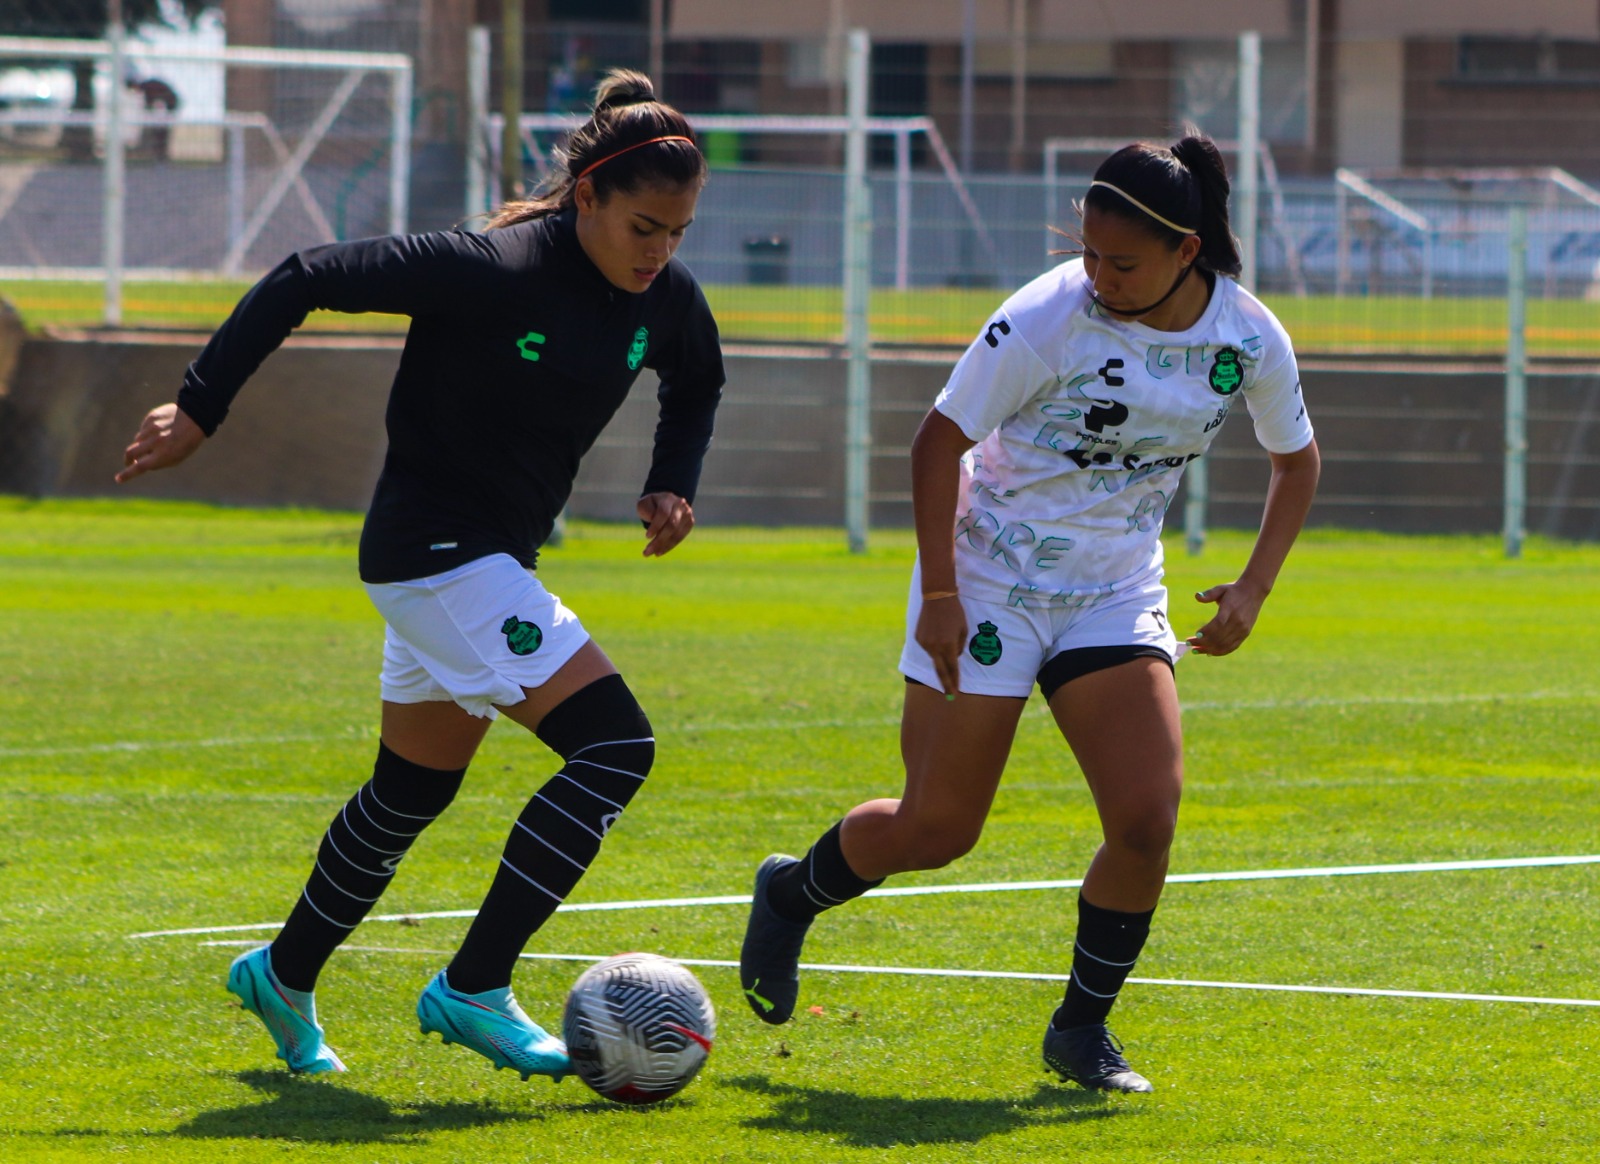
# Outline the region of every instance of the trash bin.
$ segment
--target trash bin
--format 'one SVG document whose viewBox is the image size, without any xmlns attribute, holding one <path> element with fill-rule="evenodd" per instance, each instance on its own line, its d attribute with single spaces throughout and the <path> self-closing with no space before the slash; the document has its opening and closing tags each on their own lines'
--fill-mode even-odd
<svg viewBox="0 0 1600 1164">
<path fill-rule="evenodd" d="M 785 238 L 773 235 L 746 239 L 743 246 L 746 257 L 747 283 L 761 285 L 783 285 L 789 282 L 788 258 L 790 251 L 790 242 Z"/>
</svg>

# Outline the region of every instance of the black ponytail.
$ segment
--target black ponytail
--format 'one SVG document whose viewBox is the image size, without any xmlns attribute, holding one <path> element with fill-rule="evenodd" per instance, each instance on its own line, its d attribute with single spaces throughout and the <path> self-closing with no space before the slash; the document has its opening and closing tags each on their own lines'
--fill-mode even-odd
<svg viewBox="0 0 1600 1164">
<path fill-rule="evenodd" d="M 1231 189 L 1226 167 L 1214 141 L 1192 129 L 1170 149 L 1142 142 L 1129 145 L 1111 155 L 1100 166 L 1082 203 L 1137 224 L 1175 250 L 1190 233 L 1202 240 L 1197 265 L 1216 274 L 1237 277 L 1242 268 L 1237 241 L 1230 227 L 1228 202 Z"/>
<path fill-rule="evenodd" d="M 611 69 L 597 86 L 591 119 L 571 132 L 558 154 L 559 168 L 543 190 L 530 199 L 504 202 L 491 216 L 488 228 L 503 227 L 565 211 L 574 205 L 577 179 L 587 175 L 602 202 L 618 191 L 629 193 L 654 184 L 670 188 L 699 187 L 705 180 L 707 167 L 689 123 L 677 109 L 656 100 L 650 78 L 635 70 Z"/>
<path fill-rule="evenodd" d="M 1192 131 L 1170 148 L 1172 154 L 1194 178 L 1200 193 L 1200 234 L 1202 246 L 1198 262 L 1205 268 L 1219 274 L 1237 277 L 1242 269 L 1238 241 L 1231 229 L 1229 206 L 1231 184 L 1223 158 L 1214 140 Z"/>
</svg>

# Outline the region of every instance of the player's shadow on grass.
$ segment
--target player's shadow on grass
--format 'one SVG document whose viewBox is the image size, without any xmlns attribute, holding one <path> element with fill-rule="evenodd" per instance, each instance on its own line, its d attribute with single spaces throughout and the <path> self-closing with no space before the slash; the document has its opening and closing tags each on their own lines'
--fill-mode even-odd
<svg viewBox="0 0 1600 1164">
<path fill-rule="evenodd" d="M 774 1099 L 771 1114 L 743 1121 L 748 1128 L 810 1134 L 821 1133 L 857 1148 L 880 1148 L 939 1143 L 974 1143 L 989 1137 L 1042 1125 L 1072 1123 L 1118 1115 L 1137 1109 L 1099 1093 L 1041 1083 L 1031 1097 L 964 1099 L 942 1096 L 923 1098 L 874 1096 L 774 1083 L 761 1075 L 722 1080 L 722 1084 Z"/>
<path fill-rule="evenodd" d="M 185 1138 L 214 1139 L 264 1138 L 327 1144 L 411 1142 L 430 1133 L 460 1130 L 542 1118 L 535 1112 L 505 1110 L 488 1103 L 419 1103 L 397 1108 L 383 1100 L 347 1088 L 334 1081 L 300 1078 L 278 1071 L 244 1071 L 234 1078 L 272 1097 L 262 1102 L 203 1112 L 173 1130 L 172 1135 Z"/>
</svg>

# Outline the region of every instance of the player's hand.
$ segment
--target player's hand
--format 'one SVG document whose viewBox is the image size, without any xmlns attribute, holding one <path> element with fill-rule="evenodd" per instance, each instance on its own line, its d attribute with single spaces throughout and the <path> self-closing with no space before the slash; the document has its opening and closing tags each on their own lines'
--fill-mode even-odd
<svg viewBox="0 0 1600 1164">
<path fill-rule="evenodd" d="M 682 498 L 670 492 L 658 492 L 645 495 L 638 500 L 636 510 L 641 521 L 646 524 L 647 543 L 643 552 L 644 556 L 660 556 L 670 551 L 688 536 L 695 524 L 692 506 Z"/>
<path fill-rule="evenodd" d="M 152 409 L 144 418 L 134 440 L 124 451 L 124 469 L 115 476 L 116 483 L 124 483 L 146 472 L 177 465 L 191 455 L 207 439 L 204 431 L 173 402 Z"/>
<path fill-rule="evenodd" d="M 959 663 L 967 638 L 967 626 L 962 605 L 958 597 L 950 597 L 923 602 L 914 635 L 916 641 L 930 656 L 944 693 L 952 697 L 959 693 Z"/>
<path fill-rule="evenodd" d="M 1194 595 L 1197 602 L 1217 605 L 1217 610 L 1214 616 L 1186 640 L 1195 653 L 1216 656 L 1228 655 L 1240 646 L 1252 631 L 1266 597 L 1266 592 L 1242 579 L 1234 583 L 1217 585 Z"/>
</svg>

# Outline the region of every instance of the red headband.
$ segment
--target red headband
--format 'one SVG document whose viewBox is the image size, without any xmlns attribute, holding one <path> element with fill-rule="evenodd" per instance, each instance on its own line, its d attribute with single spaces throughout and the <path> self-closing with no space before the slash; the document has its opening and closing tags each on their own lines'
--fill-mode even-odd
<svg viewBox="0 0 1600 1164">
<path fill-rule="evenodd" d="M 680 141 L 694 144 L 693 139 L 682 135 L 667 135 L 646 140 L 624 148 L 590 164 L 573 181 L 581 180 L 602 165 L 625 153 L 644 146 L 661 142 Z"/>
</svg>

